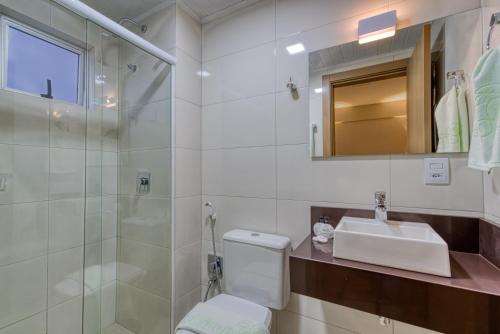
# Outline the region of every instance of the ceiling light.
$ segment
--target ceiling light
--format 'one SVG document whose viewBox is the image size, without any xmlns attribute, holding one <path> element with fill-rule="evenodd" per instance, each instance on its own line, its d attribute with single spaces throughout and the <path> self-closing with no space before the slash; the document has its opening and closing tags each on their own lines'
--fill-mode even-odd
<svg viewBox="0 0 500 334">
<path fill-rule="evenodd" d="M 286 47 L 288 53 L 292 55 L 295 54 L 305 51 L 305 48 L 303 44 L 302 43 L 298 43 Z"/>
<path fill-rule="evenodd" d="M 314 91 L 315 93 L 320 94 L 324 91 L 323 90 L 322 88 L 315 88 Z"/>
<path fill-rule="evenodd" d="M 397 18 L 395 10 L 365 19 L 358 22 L 358 36 L 359 44 L 363 44 L 390 37 L 394 36 L 396 32 Z"/>
</svg>

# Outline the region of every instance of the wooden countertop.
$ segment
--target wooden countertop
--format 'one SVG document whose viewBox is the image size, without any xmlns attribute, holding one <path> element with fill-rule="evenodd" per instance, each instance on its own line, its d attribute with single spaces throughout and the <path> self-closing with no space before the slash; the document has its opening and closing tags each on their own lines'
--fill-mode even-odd
<svg viewBox="0 0 500 334">
<path fill-rule="evenodd" d="M 445 333 L 462 334 L 500 333 L 500 269 L 479 254 L 450 251 L 450 260 L 452 277 L 448 278 L 341 259 L 337 259 L 332 256 L 333 243 L 323 244 L 314 243 L 309 235 L 292 254 L 290 259 L 291 287 L 294 292 L 412 324 Z"/>
</svg>

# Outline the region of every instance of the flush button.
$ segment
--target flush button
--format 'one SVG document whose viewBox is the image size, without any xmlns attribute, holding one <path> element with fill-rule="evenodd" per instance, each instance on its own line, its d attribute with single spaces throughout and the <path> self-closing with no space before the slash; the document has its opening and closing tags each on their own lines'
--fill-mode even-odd
<svg viewBox="0 0 500 334">
<path fill-rule="evenodd" d="M 258 237 L 261 235 L 258 233 L 251 233 L 251 236 L 254 237 Z"/>
</svg>

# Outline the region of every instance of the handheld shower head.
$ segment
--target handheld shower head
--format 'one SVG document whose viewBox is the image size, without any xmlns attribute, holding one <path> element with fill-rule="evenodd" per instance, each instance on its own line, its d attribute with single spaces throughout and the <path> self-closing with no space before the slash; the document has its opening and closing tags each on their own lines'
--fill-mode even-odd
<svg viewBox="0 0 500 334">
<path fill-rule="evenodd" d="M 204 203 L 204 206 L 208 207 L 210 211 L 209 215 L 211 219 L 215 219 L 216 217 L 216 213 L 215 206 L 210 202 L 208 201 Z"/>
</svg>

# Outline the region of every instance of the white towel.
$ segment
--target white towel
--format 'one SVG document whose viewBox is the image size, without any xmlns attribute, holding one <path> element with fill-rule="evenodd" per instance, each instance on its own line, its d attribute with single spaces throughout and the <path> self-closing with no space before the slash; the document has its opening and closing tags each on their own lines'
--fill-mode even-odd
<svg viewBox="0 0 500 334">
<path fill-rule="evenodd" d="M 438 143 L 437 152 L 441 153 L 446 152 L 468 152 L 469 148 L 469 134 L 468 113 L 465 92 L 461 85 L 455 86 L 447 93 L 443 96 L 438 105 L 435 112 L 435 117 L 438 134 Z"/>
<path fill-rule="evenodd" d="M 485 171 L 489 171 L 495 167 L 500 167 L 500 49 L 496 48 L 489 51 L 482 56 L 477 64 L 473 75 L 475 86 L 474 92 L 475 96 L 476 116 L 475 114 L 469 158 L 469 167 Z"/>
<path fill-rule="evenodd" d="M 181 321 L 177 327 L 175 332 L 182 330 L 186 330 L 198 334 L 269 334 L 269 330 L 264 325 L 253 322 L 230 310 L 222 309 L 215 305 L 203 303 L 198 303 Z"/>
</svg>

